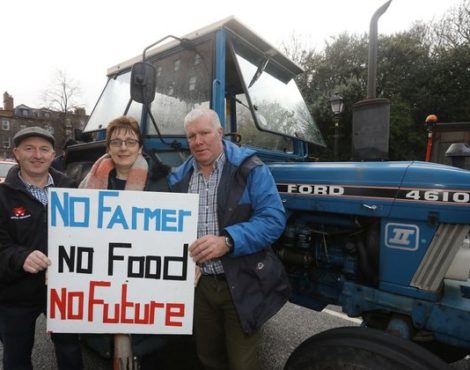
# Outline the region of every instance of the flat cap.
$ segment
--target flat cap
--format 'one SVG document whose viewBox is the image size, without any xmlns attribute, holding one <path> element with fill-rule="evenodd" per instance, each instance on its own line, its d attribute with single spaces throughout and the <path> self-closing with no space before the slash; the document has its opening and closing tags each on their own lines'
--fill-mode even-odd
<svg viewBox="0 0 470 370">
<path fill-rule="evenodd" d="M 23 129 L 19 131 L 14 135 L 13 140 L 16 148 L 21 142 L 21 141 L 29 137 L 40 137 L 45 139 L 49 141 L 52 145 L 54 148 L 55 143 L 55 139 L 51 133 L 49 131 L 37 126 L 32 126 L 34 127 L 28 127 Z"/>
</svg>

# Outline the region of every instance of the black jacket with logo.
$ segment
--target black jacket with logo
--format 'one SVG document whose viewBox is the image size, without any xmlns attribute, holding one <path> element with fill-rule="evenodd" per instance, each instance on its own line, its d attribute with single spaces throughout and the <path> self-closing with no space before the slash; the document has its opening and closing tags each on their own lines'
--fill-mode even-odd
<svg viewBox="0 0 470 370">
<path fill-rule="evenodd" d="M 26 258 L 33 250 L 39 250 L 47 255 L 48 236 L 47 221 L 47 206 L 43 205 L 29 193 L 18 176 L 19 167 L 15 166 L 9 172 L 4 183 L 0 184 L 0 303 L 27 306 L 44 305 L 46 301 L 45 271 L 34 274 L 23 271 L 23 265 Z M 51 167 L 50 172 L 54 181 L 54 187 L 72 187 L 72 181 Z"/>
</svg>

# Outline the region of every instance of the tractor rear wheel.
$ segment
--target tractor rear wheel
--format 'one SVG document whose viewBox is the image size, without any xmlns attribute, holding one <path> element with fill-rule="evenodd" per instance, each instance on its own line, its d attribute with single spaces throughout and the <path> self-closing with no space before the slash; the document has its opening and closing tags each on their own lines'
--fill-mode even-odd
<svg viewBox="0 0 470 370">
<path fill-rule="evenodd" d="M 332 370 L 336 369 L 359 370 L 394 370 L 398 369 L 423 370 L 440 370 L 451 369 L 448 365 L 433 354 L 414 343 L 379 330 L 359 327 L 346 327 L 332 329 L 310 337 L 294 350 L 286 364 L 284 370 Z"/>
</svg>

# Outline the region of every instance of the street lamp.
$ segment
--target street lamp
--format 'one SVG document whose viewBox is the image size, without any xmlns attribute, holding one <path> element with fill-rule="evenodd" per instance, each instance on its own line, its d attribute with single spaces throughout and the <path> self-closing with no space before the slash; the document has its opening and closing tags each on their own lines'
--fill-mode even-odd
<svg viewBox="0 0 470 370">
<path fill-rule="evenodd" d="M 343 111 L 344 107 L 343 101 L 343 97 L 335 93 L 330 98 L 330 102 L 332 111 L 335 117 L 334 138 L 334 158 L 338 160 L 338 150 L 339 130 L 339 120 L 340 116 Z"/>
</svg>

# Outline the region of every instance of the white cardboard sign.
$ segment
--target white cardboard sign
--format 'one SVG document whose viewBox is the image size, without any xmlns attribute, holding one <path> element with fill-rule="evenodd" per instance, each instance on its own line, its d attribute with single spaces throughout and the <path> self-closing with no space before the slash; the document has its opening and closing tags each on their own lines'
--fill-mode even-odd
<svg viewBox="0 0 470 370">
<path fill-rule="evenodd" d="M 188 253 L 188 247 L 197 237 L 198 195 L 169 193 L 103 190 L 50 188 L 49 193 L 48 216 L 48 255 L 52 263 L 48 270 L 47 330 L 54 332 L 94 333 L 187 334 L 192 333 L 195 265 Z"/>
</svg>

